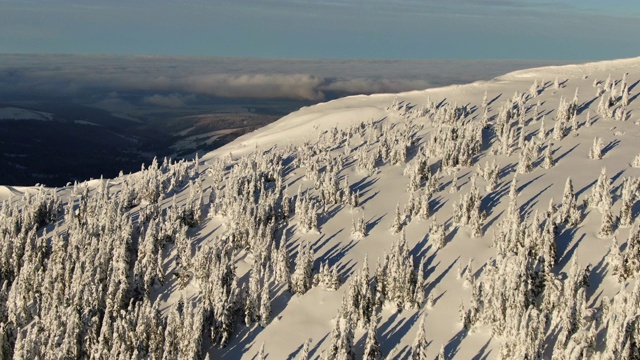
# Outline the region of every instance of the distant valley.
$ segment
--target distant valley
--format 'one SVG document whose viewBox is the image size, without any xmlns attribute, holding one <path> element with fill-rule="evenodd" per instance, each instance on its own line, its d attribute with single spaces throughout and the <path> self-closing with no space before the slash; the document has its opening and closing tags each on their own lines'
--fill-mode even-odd
<svg viewBox="0 0 640 360">
<path fill-rule="evenodd" d="M 203 154 L 282 117 L 302 107 L 351 95 L 418 90 L 491 78 L 509 71 L 548 64 L 552 62 L 530 61 L 361 60 L 306 60 L 145 56 L 65 55 L 22 55 L 0 54 L 0 184 L 30 186 L 36 184 L 59 187 L 71 182 L 102 177 L 109 178 L 139 170 L 142 164 L 149 164 L 154 157 L 191 158 L 197 153 Z"/>
</svg>

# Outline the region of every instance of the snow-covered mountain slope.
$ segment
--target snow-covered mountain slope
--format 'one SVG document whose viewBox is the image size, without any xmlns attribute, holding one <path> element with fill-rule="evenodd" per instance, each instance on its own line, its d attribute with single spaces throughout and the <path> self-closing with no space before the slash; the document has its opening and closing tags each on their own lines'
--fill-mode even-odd
<svg viewBox="0 0 640 360">
<path fill-rule="evenodd" d="M 208 355 L 213 358 L 345 358 L 367 355 L 406 359 L 459 358 L 621 358 L 638 351 L 640 291 L 635 280 L 640 270 L 640 228 L 632 225 L 637 216 L 640 167 L 639 120 L 640 58 L 518 71 L 489 81 L 407 93 L 349 97 L 301 109 L 191 163 L 154 164 L 139 173 L 59 190 L 32 189 L 28 197 L 19 199 L 7 188 L 0 195 L 14 197 L 1 208 L 3 307 L 0 319 L 6 349 L 15 348 L 14 357 L 58 356 L 193 358 Z"/>
</svg>

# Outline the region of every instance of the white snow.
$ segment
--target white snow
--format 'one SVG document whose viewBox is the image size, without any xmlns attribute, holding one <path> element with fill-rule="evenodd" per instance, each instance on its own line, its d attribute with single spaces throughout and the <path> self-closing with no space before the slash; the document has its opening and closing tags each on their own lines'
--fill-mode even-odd
<svg viewBox="0 0 640 360">
<path fill-rule="evenodd" d="M 200 180 L 206 194 L 216 185 L 211 177 L 205 176 L 205 167 L 231 154 L 232 166 L 241 157 L 271 149 L 319 142 L 331 128 L 346 129 L 370 121 L 400 125 L 409 122 L 419 126 L 416 149 L 430 139 L 434 123 L 432 117 L 415 115 L 408 111 L 391 108 L 394 102 L 421 108 L 428 102 L 469 105 L 471 122 L 482 121 L 481 102 L 486 91 L 490 118 L 497 116 L 501 106 L 516 93 L 528 93 L 534 80 L 547 83 L 538 97 L 528 100 L 525 130 L 528 138 L 535 137 L 540 127 L 540 119 L 531 119 L 534 105 L 540 101 L 539 115 L 545 115 L 546 140 L 550 140 L 556 112 L 562 96 L 569 102 L 579 88 L 578 129 L 559 140 L 552 140 L 555 165 L 549 169 L 542 169 L 543 150 L 533 161 L 533 171 L 517 175 L 518 203 L 523 217 L 545 212 L 551 199 L 559 205 L 567 177 L 571 177 L 579 205 L 586 199 L 603 166 L 613 181 L 613 215 L 619 214 L 621 185 L 624 177 L 640 178 L 640 169 L 629 166 L 640 151 L 640 128 L 634 123 L 639 110 L 640 58 L 568 66 L 537 68 L 510 73 L 489 81 L 405 93 L 353 96 L 303 108 L 202 157 Z M 471 259 L 478 279 L 482 280 L 488 262 L 497 256 L 492 241 L 496 226 L 507 212 L 509 187 L 517 167 L 520 148 L 508 156 L 491 154 L 491 149 L 498 141 L 491 131 L 485 131 L 483 148 L 471 167 L 461 166 L 457 172 L 458 192 L 449 193 L 453 173 L 443 172 L 439 190 L 432 196 L 431 217 L 427 220 L 414 219 L 405 228 L 408 244 L 415 259 L 428 258 L 425 300 L 431 292 L 436 300 L 433 308 L 406 309 L 399 313 L 387 305 L 382 309 L 377 333 L 384 356 L 395 349 L 399 358 L 408 359 L 421 315 L 426 314 L 426 331 L 430 342 L 428 358 L 435 358 L 443 344 L 449 359 L 497 358 L 504 339 L 492 335 L 491 326 L 480 324 L 468 333 L 462 329 L 458 312 L 461 303 L 468 308 L 472 292 L 456 275 L 459 266 L 465 267 Z M 360 269 L 366 255 L 372 276 L 377 262 L 399 237 L 388 230 L 398 203 L 402 209 L 409 199 L 404 165 L 380 165 L 371 176 L 360 173 L 352 162 L 354 148 L 346 158 L 339 177 L 348 176 L 351 186 L 360 190 L 362 208 L 352 211 L 349 206 L 331 205 L 320 215 L 319 232 L 302 233 L 296 230 L 297 217 L 292 218 L 287 228 L 288 242 L 294 252 L 300 241 L 308 241 L 315 252 L 315 270 L 324 260 L 338 267 L 344 283 L 335 293 L 316 286 L 303 295 L 290 295 L 282 285 L 272 284 L 272 321 L 264 328 L 236 323 L 232 340 L 226 348 L 208 348 L 212 359 L 253 359 L 263 342 L 269 359 L 292 359 L 307 339 L 311 339 L 312 358 L 317 359 L 329 344 L 335 317 L 348 286 L 348 277 Z M 591 273 L 587 296 L 589 306 L 597 306 L 604 296 L 613 297 L 622 287 L 606 269 L 606 259 L 612 241 L 598 238 L 601 216 L 599 211 L 587 207 L 584 219 L 575 229 L 563 230 L 557 238 L 558 264 L 553 268 L 556 275 L 568 272 L 573 258 L 598 270 Z M 497 189 L 487 194 L 482 177 L 476 179 L 487 217 L 481 238 L 472 238 L 469 226 L 457 226 L 452 223 L 453 203 L 469 192 L 475 168 L 493 160 L 501 166 Z M 594 79 L 604 82 L 608 76 L 618 81 L 626 74 L 630 89 L 630 117 L 625 122 L 607 119 L 597 113 Z M 195 245 L 210 244 L 226 230 L 224 217 L 211 217 L 189 232 Z M 151 296 L 163 302 L 161 308 L 167 310 L 183 295 L 198 297 L 200 289 L 194 281 L 181 291 L 173 279 Z M 292 166 L 285 178 L 289 196 L 314 187 L 314 183 L 306 178 L 307 169 Z M 446 225 L 447 245 L 437 251 L 427 237 L 433 218 Z M 249 252 L 242 251 L 236 254 L 237 276 L 246 282 L 253 258 Z M 369 225 L 368 236 L 354 239 L 351 235 L 351 221 L 363 213 Z M 593 160 L 587 155 L 595 137 L 601 137 L 605 146 L 603 159 Z M 360 328 L 355 332 L 356 354 L 361 357 L 366 331 Z M 175 201 L 182 203 L 189 196 L 187 189 L 176 192 Z M 619 245 L 626 241 L 629 229 L 619 229 L 617 235 Z M 341 146 L 327 151 L 330 158 L 345 153 Z M 584 126 L 588 109 L 595 120 L 590 127 Z M 175 259 L 168 255 L 165 266 L 170 271 L 175 265 Z M 352 148 L 360 147 L 364 139 L 354 137 Z M 3 186 L 0 197 L 7 198 L 11 189 Z M 169 195 L 161 205 L 168 206 L 175 200 Z M 556 90 L 552 84 L 557 76 L 562 86 Z M 413 164 L 415 154 L 410 152 L 408 164 Z M 438 159 L 430 158 L 431 166 Z"/>
</svg>

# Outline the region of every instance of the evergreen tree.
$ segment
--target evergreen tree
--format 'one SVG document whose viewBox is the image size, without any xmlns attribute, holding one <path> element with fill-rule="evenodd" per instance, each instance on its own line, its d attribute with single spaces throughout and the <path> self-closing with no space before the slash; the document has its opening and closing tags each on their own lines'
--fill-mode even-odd
<svg viewBox="0 0 640 360">
<path fill-rule="evenodd" d="M 545 117 L 544 114 L 540 122 L 540 128 L 538 132 L 538 138 L 540 141 L 544 141 L 546 138 L 545 119 Z"/>
<path fill-rule="evenodd" d="M 263 341 L 262 343 L 255 358 L 257 359 L 255 360 L 266 360 L 265 348 L 265 344 Z"/>
<path fill-rule="evenodd" d="M 312 282 L 312 268 L 314 255 L 307 242 L 300 242 L 298 249 L 298 254 L 296 260 L 296 264 L 294 272 L 291 276 L 291 287 L 293 294 L 299 294 L 301 295 L 305 293 L 311 288 Z"/>
<path fill-rule="evenodd" d="M 417 333 L 415 339 L 411 348 L 411 360 L 422 360 L 427 358 L 427 349 L 429 345 L 429 342 L 426 336 L 426 331 L 425 327 L 426 319 L 426 314 L 423 314 L 420 321 Z"/>
<path fill-rule="evenodd" d="M 262 288 L 260 296 L 260 308 L 259 312 L 260 324 L 262 327 L 266 327 L 270 320 L 271 314 L 271 298 L 269 290 L 269 287 L 267 283 L 265 283 Z"/>
<path fill-rule="evenodd" d="M 274 273 L 276 282 L 286 284 L 288 289 L 290 287 L 291 278 L 290 269 L 290 262 L 286 244 L 286 235 L 287 234 L 283 233 L 277 253 L 275 256 Z"/>
<path fill-rule="evenodd" d="M 559 213 L 559 217 L 558 221 L 561 223 L 567 223 L 571 226 L 577 225 L 580 221 L 581 216 L 580 212 L 577 207 L 577 200 L 574 193 L 572 181 L 570 177 L 568 177 L 565 186 L 561 205 Z"/>
<path fill-rule="evenodd" d="M 545 169 L 549 169 L 555 165 L 555 162 L 553 158 L 552 148 L 552 144 L 550 141 L 547 145 L 544 156 L 544 160 L 542 166 Z"/>
<path fill-rule="evenodd" d="M 434 218 L 433 222 L 431 224 L 429 231 L 429 237 L 430 241 L 434 244 L 435 248 L 439 250 L 443 248 L 446 243 L 446 239 L 445 232 L 443 224 L 438 223 L 437 219 Z"/>
<path fill-rule="evenodd" d="M 400 208 L 399 204 L 397 204 L 395 213 L 394 217 L 390 226 L 391 231 L 395 234 L 399 233 L 403 228 L 404 226 L 404 222 L 401 215 Z"/>
<path fill-rule="evenodd" d="M 603 167 L 599 176 L 596 183 L 592 189 L 592 191 L 588 201 L 589 207 L 594 207 L 598 209 L 602 212 L 605 207 L 611 207 L 611 199 L 610 195 L 611 187 L 611 182 L 606 173 L 606 169 L 607 168 Z"/>
<path fill-rule="evenodd" d="M 367 328 L 367 334 L 364 349 L 363 360 L 378 360 L 382 359 L 382 356 L 379 342 L 376 335 L 377 321 L 371 321 Z"/>
<path fill-rule="evenodd" d="M 622 202 L 620 212 L 619 223 L 620 227 L 627 227 L 631 226 L 633 220 L 632 217 L 632 208 L 635 201 L 638 188 L 638 181 L 631 178 L 626 178 L 623 180 L 622 191 L 622 195 L 621 200 Z"/>
<path fill-rule="evenodd" d="M 441 347 L 438 356 L 437 355 L 436 360 L 445 360 L 447 359 L 445 353 L 445 349 L 444 345 L 441 345 Z"/>
<path fill-rule="evenodd" d="M 310 355 L 310 350 L 311 340 L 310 338 L 305 341 L 303 346 L 302 349 L 299 354 L 296 358 L 296 360 L 308 360 Z"/>
<path fill-rule="evenodd" d="M 597 160 L 602 159 L 602 150 L 604 146 L 601 138 L 595 136 L 592 147 L 590 149 L 589 154 L 589 158 Z"/>
</svg>

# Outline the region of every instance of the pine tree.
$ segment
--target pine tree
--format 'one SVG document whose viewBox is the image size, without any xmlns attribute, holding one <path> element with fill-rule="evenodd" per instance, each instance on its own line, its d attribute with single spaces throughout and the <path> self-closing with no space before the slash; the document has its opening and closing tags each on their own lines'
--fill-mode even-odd
<svg viewBox="0 0 640 360">
<path fill-rule="evenodd" d="M 290 288 L 291 277 L 290 270 L 290 264 L 289 255 L 286 244 L 286 234 L 283 232 L 277 252 L 275 256 L 274 273 L 276 282 L 286 284 L 287 288 Z"/>
<path fill-rule="evenodd" d="M 625 260 L 623 255 L 620 250 L 617 239 L 614 235 L 612 238 L 612 243 L 606 258 L 609 270 L 613 276 L 617 276 L 618 280 L 622 280 L 626 279 L 627 275 L 625 267 Z"/>
<path fill-rule="evenodd" d="M 360 217 L 355 218 L 357 219 L 352 219 L 352 225 L 351 236 L 356 239 L 361 239 L 367 236 L 368 234 L 366 230 L 367 224 L 364 218 L 364 214 Z"/>
<path fill-rule="evenodd" d="M 519 160 L 517 168 L 517 172 L 520 174 L 524 174 L 530 172 L 532 169 L 532 161 L 530 152 L 531 152 L 530 148 L 529 146 L 525 146 L 522 150 L 520 154 Z"/>
<path fill-rule="evenodd" d="M 485 214 L 483 211 L 482 214 L 479 210 L 479 206 L 475 207 L 471 213 L 471 221 L 470 225 L 471 229 L 471 234 L 472 238 L 478 238 L 482 237 L 483 233 L 483 229 Z"/>
<path fill-rule="evenodd" d="M 577 113 L 574 113 L 571 118 L 571 131 L 575 133 L 578 130 L 579 126 L 577 118 Z"/>
<path fill-rule="evenodd" d="M 371 321 L 367 329 L 367 333 L 366 340 L 364 348 L 363 360 L 378 360 L 382 359 L 381 349 L 376 334 L 377 325 L 377 321 Z"/>
<path fill-rule="evenodd" d="M 602 151 L 604 146 L 601 138 L 595 136 L 592 147 L 590 149 L 589 154 L 589 158 L 591 159 L 595 159 L 597 160 L 602 159 Z"/>
<path fill-rule="evenodd" d="M 557 119 L 554 125 L 552 136 L 554 140 L 559 141 L 563 139 L 565 135 L 566 130 L 565 125 L 565 120 L 563 119 Z"/>
<path fill-rule="evenodd" d="M 540 128 L 537 135 L 539 140 L 544 141 L 546 138 L 545 119 L 545 117 L 544 114 L 540 122 Z"/>
<path fill-rule="evenodd" d="M 430 202 L 430 196 L 429 196 L 425 194 L 420 200 L 419 205 L 419 209 L 418 209 L 420 218 L 424 220 L 428 219 L 431 215 Z"/>
<path fill-rule="evenodd" d="M 625 86 L 622 91 L 621 106 L 624 107 L 628 106 L 629 104 L 629 91 L 627 86 Z"/>
<path fill-rule="evenodd" d="M 312 341 L 310 338 L 306 340 L 299 354 L 296 358 L 296 360 L 308 360 L 310 355 L 310 349 L 311 341 Z"/>
<path fill-rule="evenodd" d="M 260 324 L 262 327 L 266 327 L 270 320 L 271 314 L 271 298 L 269 290 L 269 283 L 264 283 L 262 289 L 260 296 L 260 308 L 259 312 Z"/>
<path fill-rule="evenodd" d="M 458 181 L 457 175 L 457 171 L 456 171 L 453 176 L 449 190 L 449 193 L 456 193 L 458 190 L 457 179 Z"/>
<path fill-rule="evenodd" d="M 518 195 L 517 184 L 517 173 L 514 173 L 512 180 L 510 184 L 510 187 L 508 195 L 509 199 L 513 201 L 514 200 L 516 199 Z"/>
<path fill-rule="evenodd" d="M 390 226 L 391 231 L 395 234 L 399 233 L 403 228 L 404 227 L 404 223 L 401 215 L 399 203 L 398 203 L 396 207 L 396 209 L 394 217 Z"/>
<path fill-rule="evenodd" d="M 355 360 L 355 354 L 353 348 L 354 332 L 352 323 L 340 317 L 335 320 L 335 325 L 331 333 L 331 342 L 328 349 L 325 352 L 323 358 L 326 360 Z"/>
<path fill-rule="evenodd" d="M 570 226 L 574 226 L 578 224 L 581 220 L 581 213 L 578 207 L 577 200 L 574 193 L 573 186 L 572 182 L 570 177 L 568 177 L 565 186 L 558 221 L 562 223 L 566 223 Z"/>
<path fill-rule="evenodd" d="M 427 300 L 426 305 L 427 309 L 432 309 L 435 304 L 435 299 L 433 293 L 434 292 L 430 292 L 427 298 Z"/>
<path fill-rule="evenodd" d="M 420 321 L 417 333 L 415 339 L 411 348 L 411 360 L 422 360 L 427 358 L 427 349 L 429 345 L 429 342 L 426 336 L 426 314 L 423 314 Z"/>
<path fill-rule="evenodd" d="M 265 344 L 263 341 L 256 356 L 256 360 L 266 360 L 265 348 Z"/>
<path fill-rule="evenodd" d="M 611 201 L 610 193 L 611 191 L 611 180 L 607 176 L 605 167 L 603 167 L 599 176 L 596 183 L 592 189 L 592 191 L 587 204 L 591 207 L 594 207 L 598 209 L 602 212 L 604 207 L 608 205 L 610 209 Z"/>
<path fill-rule="evenodd" d="M 294 272 L 291 276 L 291 286 L 293 294 L 297 294 L 301 295 L 307 292 L 311 288 L 312 282 L 312 268 L 314 255 L 307 242 L 300 242 L 298 249 L 298 254 L 296 260 L 296 264 Z"/>
<path fill-rule="evenodd" d="M 538 96 L 538 87 L 537 78 L 531 86 L 529 90 L 530 96 L 535 98 L 536 97 Z"/>
<path fill-rule="evenodd" d="M 248 285 L 245 290 L 245 325 L 249 327 L 256 321 L 260 319 L 260 315 L 259 311 L 261 291 L 260 292 L 261 276 L 261 267 L 256 260 L 254 263 L 250 272 Z"/>
<path fill-rule="evenodd" d="M 620 270 L 618 278 L 623 280 L 634 277 L 636 277 L 640 270 L 640 227 L 637 221 L 630 231 L 627 242 L 627 246 L 623 254 L 619 254 L 619 258 L 615 259 Z M 616 241 L 615 246 L 617 251 L 617 243 Z"/>
<path fill-rule="evenodd" d="M 622 196 L 621 200 L 622 202 L 620 212 L 619 223 L 620 227 L 627 227 L 631 226 L 633 220 L 632 217 L 632 206 L 636 199 L 636 195 L 638 188 L 638 181 L 631 178 L 625 178 L 623 181 L 622 192 Z"/>
<path fill-rule="evenodd" d="M 555 165 L 555 162 L 553 158 L 552 148 L 552 144 L 553 143 L 549 142 L 545 150 L 544 159 L 542 166 L 545 169 L 549 169 Z"/>
<path fill-rule="evenodd" d="M 636 168 L 640 168 L 640 154 L 639 154 L 635 156 L 631 164 L 632 167 Z"/>
<path fill-rule="evenodd" d="M 435 248 L 439 250 L 443 248 L 446 244 L 446 239 L 445 232 L 443 224 L 438 223 L 437 219 L 434 218 L 433 222 L 431 224 L 429 231 L 429 237 L 430 241 L 434 244 Z"/>
<path fill-rule="evenodd" d="M 599 231 L 598 236 L 602 238 L 607 238 L 611 237 L 614 233 L 614 227 L 615 221 L 611 209 L 611 201 L 609 200 L 604 203 L 602 210 L 602 215 L 601 226 Z"/>
</svg>

